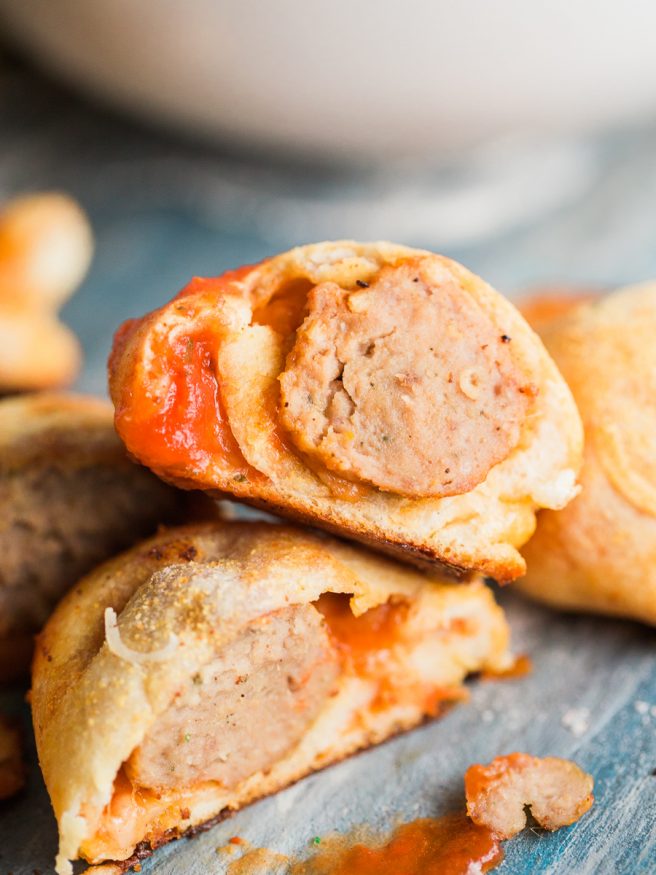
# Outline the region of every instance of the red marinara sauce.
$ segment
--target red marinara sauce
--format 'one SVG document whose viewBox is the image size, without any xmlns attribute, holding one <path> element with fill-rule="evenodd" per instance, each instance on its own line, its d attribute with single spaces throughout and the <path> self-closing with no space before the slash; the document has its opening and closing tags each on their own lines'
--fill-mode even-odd
<svg viewBox="0 0 656 875">
<path fill-rule="evenodd" d="M 436 818 L 419 819 L 400 826 L 385 844 L 376 848 L 361 844 L 343 846 L 342 842 L 328 842 L 327 847 L 309 860 L 292 867 L 292 875 L 466 875 L 471 871 L 488 872 L 503 860 L 503 851 L 498 838 L 488 829 L 474 824 L 463 812 Z"/>
<path fill-rule="evenodd" d="M 243 280 L 255 267 L 248 265 L 217 278 L 194 278 L 168 305 L 138 320 L 129 320 L 117 330 L 109 366 L 115 385 L 116 428 L 129 450 L 141 461 L 156 470 L 183 475 L 191 468 L 195 477 L 207 469 L 211 463 L 225 459 L 238 472 L 249 470 L 227 422 L 221 398 L 217 374 L 217 356 L 223 329 L 215 312 L 216 302 L 225 294 L 238 293 L 235 284 Z M 144 350 L 146 341 L 149 346 L 147 355 Z"/>
<path fill-rule="evenodd" d="M 398 642 L 408 615 L 409 603 L 403 599 L 391 600 L 368 610 L 356 618 L 350 607 L 350 595 L 328 592 L 321 595 L 316 604 L 317 609 L 322 613 L 333 636 L 339 647 L 345 651 L 355 663 L 359 662 L 372 652 L 388 649 Z"/>
</svg>

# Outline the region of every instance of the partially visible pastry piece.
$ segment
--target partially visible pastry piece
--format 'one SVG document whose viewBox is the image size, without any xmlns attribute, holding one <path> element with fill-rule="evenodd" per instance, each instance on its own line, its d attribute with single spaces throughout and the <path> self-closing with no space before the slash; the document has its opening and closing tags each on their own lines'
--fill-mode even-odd
<svg viewBox="0 0 656 875">
<path fill-rule="evenodd" d="M 81 856 L 93 863 L 117 861 L 127 868 L 150 850 L 289 784 L 308 774 L 438 714 L 446 704 L 463 698 L 466 675 L 487 668 L 500 670 L 509 663 L 507 624 L 489 589 L 479 580 L 453 584 L 332 538 L 281 525 L 237 522 L 197 525 L 168 530 L 97 569 L 66 595 L 39 638 L 33 669 L 32 710 L 40 762 L 59 826 L 60 844 L 57 872 L 70 873 L 70 860 Z"/>
<path fill-rule="evenodd" d="M 594 301 L 604 292 L 598 288 L 577 286 L 554 285 L 529 289 L 519 300 L 515 300 L 515 304 L 528 323 L 540 334 L 546 329 L 549 324 L 563 317 L 580 305 Z"/>
<path fill-rule="evenodd" d="M 343 241 L 304 246 L 214 279 L 195 279 L 168 305 L 119 329 L 110 363 L 110 381 L 118 431 L 131 453 L 165 479 L 180 485 L 222 492 L 272 511 L 318 525 L 408 559 L 441 563 L 456 571 L 477 570 L 507 582 L 525 571 L 518 549 L 532 534 L 538 507 L 562 508 L 575 494 L 581 447 L 581 426 L 569 391 L 541 343 L 512 305 L 464 267 L 438 255 L 388 243 L 365 244 Z"/>
<path fill-rule="evenodd" d="M 520 585 L 525 592 L 554 606 L 579 611 L 595 611 L 656 624 L 656 343 L 656 284 L 649 283 L 621 290 L 576 308 L 546 324 L 542 337 L 574 394 L 585 426 L 585 446 L 581 494 L 561 513 L 545 511 L 539 515 L 537 532 L 523 550 L 529 572 Z"/>
<path fill-rule="evenodd" d="M 33 634 L 40 628 L 58 599 L 80 576 L 99 562 L 155 531 L 158 524 L 180 518 L 188 502 L 188 496 L 162 483 L 147 470 L 130 461 L 114 432 L 111 405 L 99 399 L 75 395 L 44 393 L 0 400 L 0 681 L 23 674 L 29 664 Z"/>
<path fill-rule="evenodd" d="M 58 320 L 57 312 L 82 280 L 90 263 L 93 246 L 92 235 L 87 218 L 76 202 L 63 194 L 47 193 L 17 197 L 0 209 L 0 393 L 60 387 L 71 383 L 78 373 L 81 355 L 79 344 L 74 334 Z"/>
<path fill-rule="evenodd" d="M 8 394 L 69 385 L 77 376 L 80 367 L 81 355 L 78 341 L 72 331 L 49 313 L 35 312 L 26 313 L 24 309 L 0 305 L 0 396 Z"/>
</svg>

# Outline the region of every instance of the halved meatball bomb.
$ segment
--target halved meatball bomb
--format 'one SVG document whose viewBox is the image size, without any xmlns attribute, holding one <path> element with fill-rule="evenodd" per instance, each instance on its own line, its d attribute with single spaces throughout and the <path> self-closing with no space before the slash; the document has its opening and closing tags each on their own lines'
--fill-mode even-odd
<svg viewBox="0 0 656 875">
<path fill-rule="evenodd" d="M 217 522 L 170 529 L 105 564 L 79 583 L 60 604 L 39 639 L 33 670 L 32 709 L 39 758 L 58 822 L 60 839 L 57 873 L 72 873 L 70 860 L 82 857 L 94 865 L 114 861 L 122 872 L 161 844 L 219 818 L 312 772 L 438 714 L 448 704 L 467 696 L 462 682 L 471 671 L 503 671 L 510 663 L 507 624 L 489 589 L 479 579 L 457 584 L 331 538 L 288 527 L 255 522 Z"/>
<path fill-rule="evenodd" d="M 67 394 L 45 393 L 0 400 L 0 680 L 11 680 L 27 673 L 35 635 L 63 593 L 95 565 L 153 532 L 160 523 L 183 520 L 190 497 L 162 483 L 146 469 L 130 461 L 114 431 L 111 405 L 97 398 Z"/>
<path fill-rule="evenodd" d="M 432 253 L 386 243 L 360 244 L 346 241 L 305 246 L 215 279 L 195 279 L 169 305 L 119 329 L 109 365 L 117 429 L 132 454 L 168 481 L 231 495 L 255 505 L 316 524 L 416 561 L 438 562 L 458 572 L 475 569 L 507 582 L 525 571 L 518 549 L 532 533 L 538 507 L 562 508 L 575 494 L 581 450 L 581 426 L 570 392 L 538 339 L 513 307 L 484 282 L 456 263 Z"/>
<path fill-rule="evenodd" d="M 613 292 L 587 304 L 574 305 L 541 328 L 546 345 L 570 385 L 582 416 L 586 442 L 581 476 L 582 492 L 561 514 L 544 511 L 539 515 L 537 532 L 524 549 L 529 574 L 521 582 L 522 589 L 532 596 L 560 608 L 628 617 L 656 625 L 656 345 L 656 284 L 648 283 Z"/>
</svg>

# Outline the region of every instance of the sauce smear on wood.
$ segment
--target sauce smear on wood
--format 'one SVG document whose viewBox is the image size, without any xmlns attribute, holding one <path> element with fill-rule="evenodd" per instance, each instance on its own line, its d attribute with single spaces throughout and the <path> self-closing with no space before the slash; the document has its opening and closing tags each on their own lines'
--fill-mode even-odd
<svg viewBox="0 0 656 875">
<path fill-rule="evenodd" d="M 462 812 L 447 815 L 443 817 L 419 819 L 399 826 L 385 844 L 373 847 L 363 843 L 353 843 L 352 837 L 330 837 L 321 841 L 321 848 L 310 859 L 295 861 L 276 855 L 274 867 L 269 856 L 263 861 L 261 849 L 253 849 L 228 866 L 228 875 L 262 875 L 274 872 L 284 872 L 290 875 L 467 875 L 471 871 L 488 872 L 502 862 L 503 854 L 499 840 L 489 829 L 476 825 Z"/>
<path fill-rule="evenodd" d="M 362 844 L 333 849 L 329 847 L 298 867 L 291 867 L 292 875 L 465 875 L 472 870 L 486 872 L 502 862 L 503 854 L 499 841 L 489 829 L 475 825 L 463 812 L 438 818 L 419 819 L 399 826 L 385 845 L 375 848 Z"/>
</svg>

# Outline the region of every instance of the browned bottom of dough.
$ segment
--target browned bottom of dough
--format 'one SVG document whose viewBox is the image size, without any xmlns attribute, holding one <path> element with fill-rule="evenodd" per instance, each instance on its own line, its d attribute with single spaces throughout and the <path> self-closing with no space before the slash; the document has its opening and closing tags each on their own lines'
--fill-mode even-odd
<svg viewBox="0 0 656 875">
<path fill-rule="evenodd" d="M 327 531 L 341 539 L 353 539 L 379 553 L 383 553 L 406 563 L 410 563 L 421 570 L 436 573 L 442 572 L 454 580 L 466 579 L 474 572 L 478 572 L 503 584 L 511 582 L 526 572 L 525 563 L 518 554 L 512 563 L 508 561 L 502 564 L 496 558 L 492 561 L 478 561 L 476 557 L 468 557 L 468 564 L 458 562 L 455 556 L 453 563 L 443 556 L 439 556 L 429 544 L 412 544 L 401 540 L 395 541 L 388 537 L 373 534 L 368 530 L 342 520 L 336 522 L 305 512 L 301 509 L 275 503 L 271 501 L 244 496 L 239 496 L 239 502 L 287 519 Z M 214 496 L 218 499 L 234 501 L 234 496 L 228 493 L 214 492 Z"/>
</svg>

